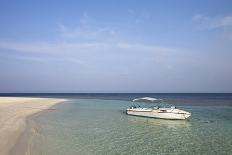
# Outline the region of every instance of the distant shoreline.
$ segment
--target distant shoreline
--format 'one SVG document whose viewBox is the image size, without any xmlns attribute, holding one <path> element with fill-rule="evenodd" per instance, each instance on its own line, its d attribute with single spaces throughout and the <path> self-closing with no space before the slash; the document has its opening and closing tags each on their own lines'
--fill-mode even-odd
<svg viewBox="0 0 232 155">
<path fill-rule="evenodd" d="M 29 143 L 30 142 L 27 136 L 29 136 L 28 134 L 32 128 L 27 125 L 29 125 L 28 121 L 30 121 L 30 117 L 32 117 L 45 110 L 51 109 L 53 106 L 59 103 L 66 101 L 65 99 L 47 98 L 43 98 L 21 97 L 0 97 L 0 139 L 5 139 L 0 141 L 0 151 L 1 149 L 0 155 L 17 154 L 20 152 L 27 151 L 27 142 Z M 20 139 L 24 137 L 24 140 Z"/>
</svg>

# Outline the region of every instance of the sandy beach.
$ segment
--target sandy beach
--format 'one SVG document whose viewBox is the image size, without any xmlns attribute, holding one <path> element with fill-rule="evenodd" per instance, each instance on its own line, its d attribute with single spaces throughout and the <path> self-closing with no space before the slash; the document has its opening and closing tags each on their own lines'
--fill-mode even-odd
<svg viewBox="0 0 232 155">
<path fill-rule="evenodd" d="M 39 98 L 17 97 L 0 97 L 0 155 L 6 155 L 10 154 L 11 150 L 14 146 L 18 140 L 20 136 L 26 128 L 26 118 L 41 111 L 51 109 L 51 107 L 58 103 L 64 102 L 65 100 L 64 99 L 44 98 Z"/>
</svg>

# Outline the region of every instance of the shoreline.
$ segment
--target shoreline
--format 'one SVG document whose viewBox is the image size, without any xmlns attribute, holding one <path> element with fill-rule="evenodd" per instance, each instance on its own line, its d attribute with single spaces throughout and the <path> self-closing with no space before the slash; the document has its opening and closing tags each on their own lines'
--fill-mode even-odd
<svg viewBox="0 0 232 155">
<path fill-rule="evenodd" d="M 29 146 L 32 134 L 31 135 L 32 131 L 36 133 L 35 122 L 33 122 L 33 118 L 49 110 L 55 110 L 53 107 L 68 100 L 64 99 L 51 98 L 17 97 L 0 97 L 0 125 L 1 123 L 0 130 L 0 139 L 6 139 L 0 142 L 0 151 L 1 149 L 0 155 L 5 155 L 26 154 L 31 153 L 27 150 Z"/>
</svg>

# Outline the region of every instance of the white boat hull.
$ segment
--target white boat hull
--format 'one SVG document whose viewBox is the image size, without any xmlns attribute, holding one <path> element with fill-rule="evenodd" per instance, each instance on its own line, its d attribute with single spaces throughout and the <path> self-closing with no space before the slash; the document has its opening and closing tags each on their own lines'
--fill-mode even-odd
<svg viewBox="0 0 232 155">
<path fill-rule="evenodd" d="M 155 118 L 166 119 L 182 120 L 187 118 L 191 116 L 191 113 L 186 112 L 182 110 L 178 110 L 181 112 L 172 112 L 174 111 L 168 112 L 161 112 L 158 110 L 145 110 L 127 109 L 127 114 L 130 115 L 140 116 L 149 117 Z"/>
</svg>

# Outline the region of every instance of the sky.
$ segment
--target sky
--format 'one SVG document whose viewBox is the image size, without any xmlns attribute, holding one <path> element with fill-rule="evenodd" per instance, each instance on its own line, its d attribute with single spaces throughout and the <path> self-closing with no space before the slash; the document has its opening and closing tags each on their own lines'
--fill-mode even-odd
<svg viewBox="0 0 232 155">
<path fill-rule="evenodd" d="M 0 93 L 232 93 L 232 0 L 194 0 L 190 1 L 178 0 L 101 0 L 96 1 L 84 0 L 61 0 L 57 1 L 47 0 L 34 1 L 18 0 L 0 0 Z"/>
</svg>

